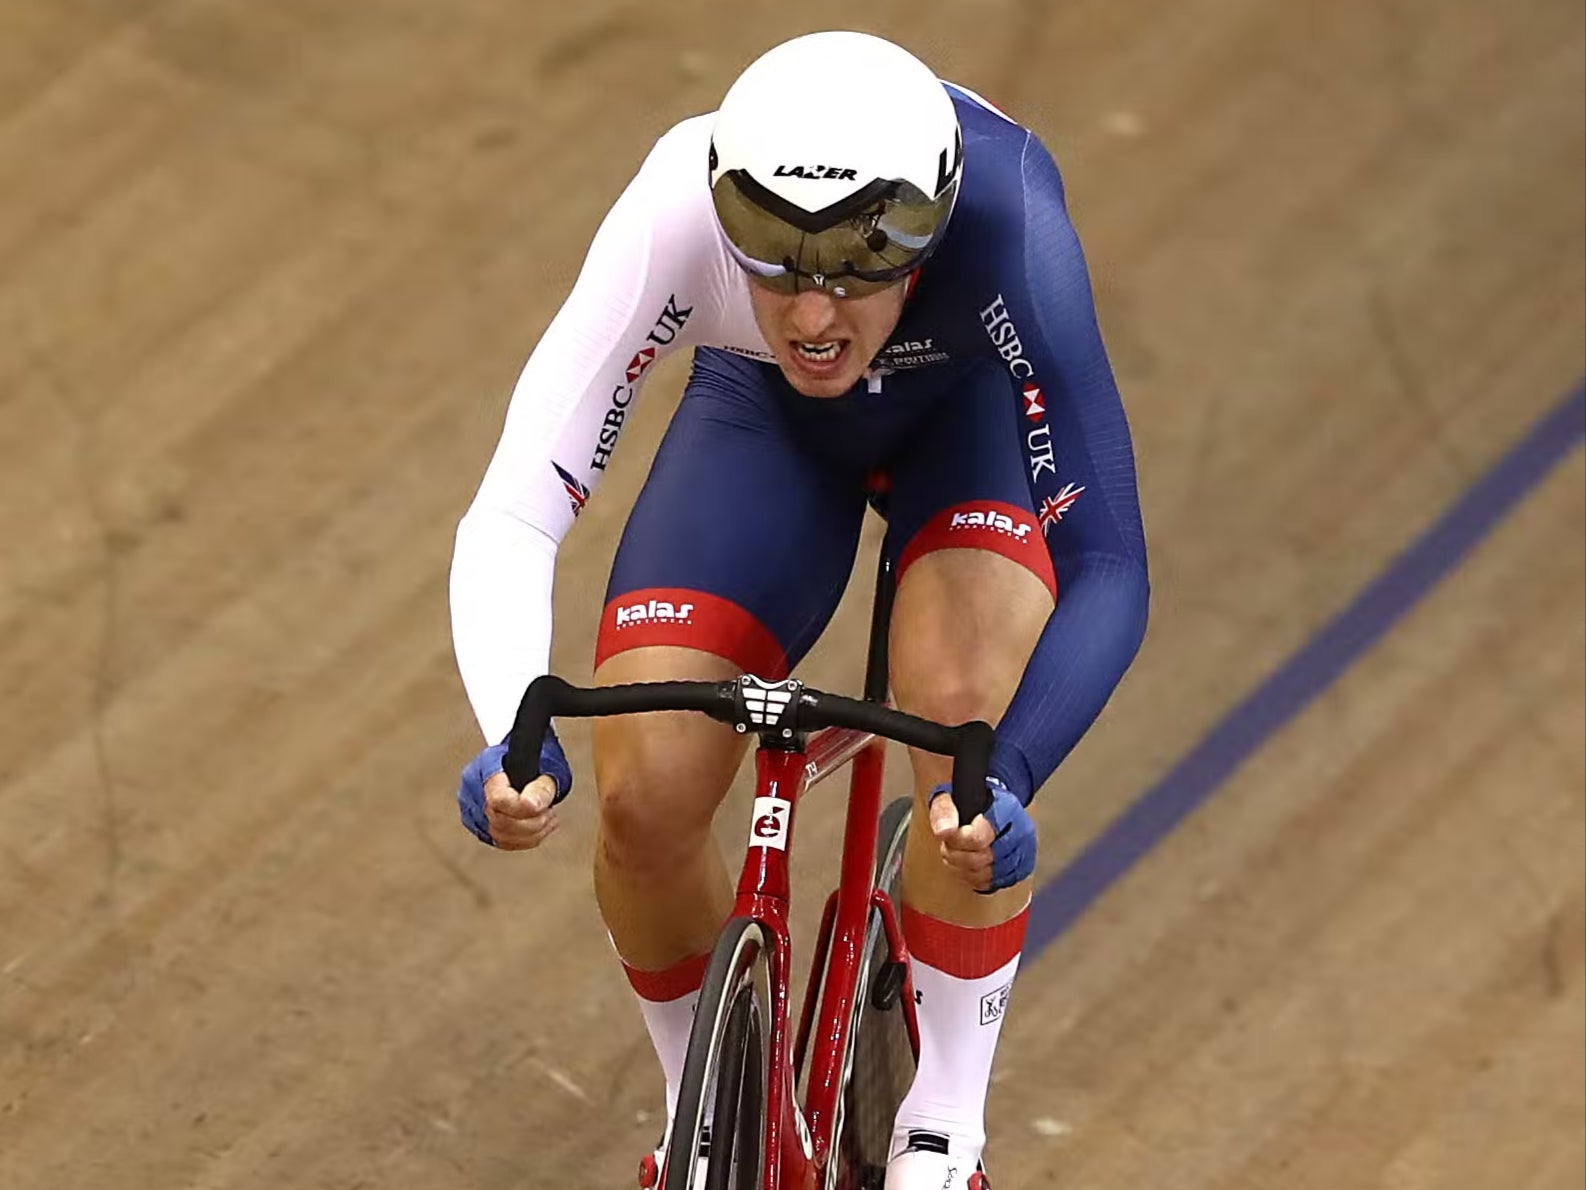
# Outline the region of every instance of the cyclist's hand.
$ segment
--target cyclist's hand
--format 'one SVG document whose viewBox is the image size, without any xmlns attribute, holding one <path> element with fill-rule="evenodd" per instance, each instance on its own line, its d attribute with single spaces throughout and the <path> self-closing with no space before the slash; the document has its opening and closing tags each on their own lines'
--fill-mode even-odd
<svg viewBox="0 0 1586 1190">
<path fill-rule="evenodd" d="M 930 827 L 938 840 L 943 861 L 977 892 L 989 893 L 1017 884 L 1033 875 L 1037 849 L 1036 827 L 1023 804 L 996 778 L 988 778 L 991 806 L 967 826 L 960 824 L 957 808 L 945 783 L 934 788 L 930 796 Z"/>
<path fill-rule="evenodd" d="M 559 820 L 554 808 L 572 787 L 571 769 L 553 732 L 548 732 L 540 756 L 542 775 L 520 792 L 513 789 L 502 770 L 507 744 L 487 747 L 464 769 L 457 793 L 462 822 L 482 842 L 508 850 L 534 849 L 555 831 Z"/>
<path fill-rule="evenodd" d="M 554 805 L 556 790 L 554 779 L 545 773 L 532 782 L 521 792 L 513 790 L 504 773 L 498 772 L 487 780 L 484 787 L 484 808 L 491 843 L 505 850 L 521 850 L 536 848 L 558 828 L 559 820 Z"/>
</svg>

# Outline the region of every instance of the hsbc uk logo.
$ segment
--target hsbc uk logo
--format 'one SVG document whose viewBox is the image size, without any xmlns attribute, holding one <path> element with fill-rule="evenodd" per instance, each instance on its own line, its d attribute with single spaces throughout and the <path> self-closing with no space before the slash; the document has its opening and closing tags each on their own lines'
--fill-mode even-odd
<svg viewBox="0 0 1586 1190">
<path fill-rule="evenodd" d="M 1035 383 L 1033 366 L 1024 354 L 1022 341 L 1007 309 L 1004 296 L 1000 294 L 981 313 L 981 318 L 994 347 L 1007 364 L 1012 375 L 1023 382 L 1021 389 L 1025 418 L 1031 425 L 1025 436 L 1027 459 L 1032 484 L 1045 472 L 1056 478 L 1055 454 L 1050 427 L 1046 422 L 1046 401 L 1041 388 Z M 1083 486 L 1068 483 L 1058 492 L 1043 499 L 1036 515 L 1044 535 L 1059 523 L 1085 490 Z"/>
<path fill-rule="evenodd" d="M 994 348 L 1005 362 L 1014 378 L 1021 382 L 1026 418 L 1033 426 L 1026 434 L 1027 460 L 1032 484 L 1045 472 L 1056 476 L 1055 458 L 1050 427 L 1045 421 L 1046 407 L 1042 391 L 1034 382 L 1034 366 L 1026 356 L 1022 340 L 1007 308 L 1004 296 L 999 294 L 979 315 Z"/>
<path fill-rule="evenodd" d="M 970 510 L 956 512 L 952 515 L 948 527 L 949 532 L 969 528 L 982 528 L 1005 534 L 1022 541 L 1026 539 L 1033 526 L 1029 524 L 1020 524 L 1011 517 L 994 509 Z"/>
<path fill-rule="evenodd" d="M 691 603 L 675 604 L 669 601 L 652 599 L 627 605 L 618 605 L 615 614 L 615 627 L 619 629 L 635 625 L 662 622 L 676 624 L 690 624 L 695 605 Z"/>
<path fill-rule="evenodd" d="M 672 294 L 646 337 L 646 344 L 633 357 L 625 370 L 623 382 L 614 387 L 605 415 L 598 430 L 596 446 L 590 466 L 601 471 L 607 467 L 624 425 L 627 412 L 635 394 L 635 387 L 656 358 L 658 349 L 673 343 L 681 332 L 692 313 L 692 307 L 680 308 L 676 294 Z"/>
</svg>

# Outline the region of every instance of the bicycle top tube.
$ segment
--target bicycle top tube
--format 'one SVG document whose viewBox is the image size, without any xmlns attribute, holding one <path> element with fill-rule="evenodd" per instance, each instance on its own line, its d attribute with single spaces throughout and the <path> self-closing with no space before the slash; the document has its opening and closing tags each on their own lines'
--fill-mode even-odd
<svg viewBox="0 0 1586 1190">
<path fill-rule="evenodd" d="M 952 793 L 962 823 L 984 812 L 989 803 L 986 779 L 995 732 L 980 719 L 953 727 L 907 714 L 877 702 L 857 700 L 811 688 L 794 678 L 771 683 L 750 675 L 723 682 L 675 681 L 588 688 L 576 687 L 553 675 L 543 675 L 530 684 L 519 706 L 503 768 L 513 788 L 521 789 L 539 775 L 540 747 L 552 717 L 592 717 L 660 711 L 695 711 L 732 726 L 741 733 L 757 733 L 763 746 L 802 752 L 806 733 L 828 727 L 846 727 L 954 759 Z"/>
</svg>

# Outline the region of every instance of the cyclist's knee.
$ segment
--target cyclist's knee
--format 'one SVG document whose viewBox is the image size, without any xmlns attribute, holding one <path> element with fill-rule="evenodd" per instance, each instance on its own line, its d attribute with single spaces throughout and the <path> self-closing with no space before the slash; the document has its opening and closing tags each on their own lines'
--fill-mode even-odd
<svg viewBox="0 0 1586 1190">
<path fill-rule="evenodd" d="M 1035 640 L 1005 635 L 998 639 L 990 632 L 977 648 L 954 631 L 937 632 L 921 622 L 922 616 L 912 616 L 896 624 L 893 636 L 891 683 L 899 707 L 913 714 L 951 725 L 978 719 L 996 723 L 1009 704 L 1026 665 Z"/>
<path fill-rule="evenodd" d="M 896 682 L 895 691 L 899 707 L 913 714 L 942 723 L 953 725 L 979 719 L 995 723 L 1005 708 L 1011 694 L 1009 679 L 1004 675 L 994 674 L 986 667 L 944 664 L 927 667 L 914 678 Z"/>
<path fill-rule="evenodd" d="M 626 871 L 662 870 L 697 852 L 708 841 L 712 819 L 742 758 L 744 743 L 731 729 L 695 714 L 667 713 L 597 720 L 594 732 L 594 761 L 599 803 L 600 845 L 603 859 Z M 726 662 L 666 656 L 683 650 L 655 650 L 659 657 L 624 654 L 601 667 L 602 683 L 720 677 Z"/>
<path fill-rule="evenodd" d="M 682 715 L 658 715 L 603 731 L 596 750 L 596 781 L 599 793 L 601 844 L 605 856 L 625 870 L 667 865 L 701 847 L 709 835 L 712 818 L 736 768 L 737 740 L 720 738 L 720 725 L 685 723 Z M 713 727 L 715 739 L 700 739 L 699 726 Z"/>
<path fill-rule="evenodd" d="M 892 630 L 891 680 L 899 705 L 909 712 L 950 724 L 980 719 L 996 723 L 1010 701 L 1053 606 L 1049 594 L 1028 572 L 986 551 L 956 550 L 928 555 L 914 564 L 900 583 Z"/>
</svg>

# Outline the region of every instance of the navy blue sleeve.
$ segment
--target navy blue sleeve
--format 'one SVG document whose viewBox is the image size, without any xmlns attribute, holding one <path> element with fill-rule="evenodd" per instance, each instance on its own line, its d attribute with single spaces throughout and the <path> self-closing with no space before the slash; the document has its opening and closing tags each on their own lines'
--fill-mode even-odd
<svg viewBox="0 0 1586 1190">
<path fill-rule="evenodd" d="M 1022 240 L 1014 229 L 991 259 L 998 299 L 980 314 L 990 341 L 1015 372 L 1014 394 L 1033 500 L 1058 579 L 1058 601 L 998 730 L 992 770 L 1026 804 L 1095 720 L 1138 651 L 1146 628 L 1149 585 L 1131 439 L 1123 407 L 1098 326 L 1083 252 L 1067 213 L 1058 168 L 1033 134 L 1025 144 L 1021 168 L 1024 212 Z M 1008 350 L 1014 341 L 1029 364 L 1021 368 Z"/>
</svg>

